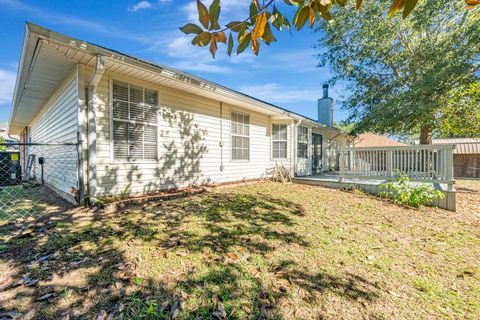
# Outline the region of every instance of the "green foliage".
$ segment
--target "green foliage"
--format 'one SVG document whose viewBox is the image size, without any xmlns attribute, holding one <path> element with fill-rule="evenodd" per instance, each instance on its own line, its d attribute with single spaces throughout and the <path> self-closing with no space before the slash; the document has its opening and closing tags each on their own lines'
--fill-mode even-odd
<svg viewBox="0 0 480 320">
<path fill-rule="evenodd" d="M 445 113 L 444 104 L 452 90 L 474 83 L 478 83 L 480 51 L 480 16 L 477 10 L 465 10 L 462 1 L 440 0 L 426 0 L 420 2 L 406 19 L 396 16 L 390 19 L 385 19 L 384 13 L 391 4 L 387 1 L 380 2 L 368 1 L 363 3 L 361 10 L 357 11 L 351 2 L 344 9 L 334 11 L 335 23 L 320 23 L 321 36 L 318 46 L 320 50 L 319 58 L 320 66 L 330 66 L 335 75 L 331 82 L 342 80 L 349 83 L 350 96 L 345 99 L 343 105 L 350 113 L 350 121 L 356 122 L 354 133 L 369 131 L 384 134 L 404 135 L 417 134 L 422 127 L 428 132 L 439 130 L 441 126 L 439 121 Z M 470 117 L 475 106 L 478 110 L 478 102 L 465 109 L 464 117 Z M 461 124 L 452 123 L 456 128 Z"/>
<path fill-rule="evenodd" d="M 397 177 L 395 182 L 388 182 L 379 186 L 383 191 L 379 193 L 380 196 L 391 199 L 395 202 L 402 205 L 418 208 L 437 200 L 445 197 L 443 193 L 437 190 L 435 190 L 431 184 L 421 184 L 417 186 L 413 186 L 410 182 L 410 180 L 407 175 L 400 171 L 396 171 L 396 175 Z"/>
<path fill-rule="evenodd" d="M 441 114 L 438 119 L 439 127 L 438 137 L 449 137 L 453 136 L 462 137 L 472 137 L 476 138 L 480 137 L 480 83 L 477 82 L 454 89 L 448 92 L 444 102 Z"/>
<path fill-rule="evenodd" d="M 338 123 L 334 122 L 333 124 L 333 128 L 334 127 L 341 130 L 346 133 L 349 134 L 353 131 L 355 124 L 355 123 L 344 121 L 343 120 Z"/>
<path fill-rule="evenodd" d="M 2 152 L 6 151 L 6 146 L 4 145 L 0 145 L 0 152 Z M 2 143 L 6 143 L 6 142 L 5 138 L 1 137 L 0 138 L 0 144 Z"/>
</svg>

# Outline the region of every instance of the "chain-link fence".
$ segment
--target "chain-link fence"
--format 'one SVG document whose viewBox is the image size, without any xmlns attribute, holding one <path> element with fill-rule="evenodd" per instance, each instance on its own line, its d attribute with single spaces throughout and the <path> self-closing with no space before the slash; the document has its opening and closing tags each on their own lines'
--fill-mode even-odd
<svg viewBox="0 0 480 320">
<path fill-rule="evenodd" d="M 77 144 L 69 143 L 19 143 L 13 144 L 0 144 L 0 221 L 13 219 L 30 215 L 62 210 L 71 205 L 79 202 L 78 155 Z"/>
</svg>

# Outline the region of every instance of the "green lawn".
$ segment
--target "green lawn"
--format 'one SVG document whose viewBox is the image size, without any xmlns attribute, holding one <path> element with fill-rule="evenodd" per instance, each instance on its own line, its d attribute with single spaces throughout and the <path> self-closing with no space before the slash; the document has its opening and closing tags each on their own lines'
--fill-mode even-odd
<svg viewBox="0 0 480 320">
<path fill-rule="evenodd" d="M 480 312 L 480 224 L 473 207 L 478 202 L 474 201 L 457 213 L 431 208 L 416 210 L 403 208 L 377 198 L 363 194 L 302 185 L 265 182 L 245 186 L 219 188 L 207 193 L 179 200 L 161 202 L 109 215 L 76 210 L 66 213 L 46 215 L 28 223 L 29 229 L 18 230 L 25 222 L 4 225 L 0 230 L 1 257 L 0 262 L 0 286 L 25 277 L 40 282 L 0 290 L 1 309 L 25 314 L 33 309 L 38 319 L 60 318 L 69 313 L 70 319 L 81 318 L 91 319 L 103 310 L 128 319 L 256 319 L 260 318 L 275 319 L 477 319 Z M 480 182 L 472 182 L 459 200 L 480 199 Z M 51 292 L 43 301 L 34 301 Z"/>
</svg>

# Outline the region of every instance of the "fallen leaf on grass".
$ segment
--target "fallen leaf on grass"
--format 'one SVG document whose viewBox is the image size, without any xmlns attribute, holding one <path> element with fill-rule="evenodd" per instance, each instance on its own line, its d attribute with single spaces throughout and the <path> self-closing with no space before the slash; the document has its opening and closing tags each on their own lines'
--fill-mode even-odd
<svg viewBox="0 0 480 320">
<path fill-rule="evenodd" d="M 226 319 L 227 315 L 225 309 L 223 305 L 219 300 L 217 304 L 217 309 L 212 313 L 213 315 L 220 319 Z"/>
<path fill-rule="evenodd" d="M 107 314 L 105 310 L 101 310 L 97 315 L 95 319 L 96 320 L 105 320 L 107 318 Z"/>
<path fill-rule="evenodd" d="M 54 293 L 52 292 L 45 294 L 36 299 L 36 301 L 44 301 L 49 299 L 53 297 L 54 295 Z"/>
<path fill-rule="evenodd" d="M 227 255 L 230 259 L 234 260 L 238 260 L 239 259 L 238 255 L 234 253 L 228 252 Z"/>
<path fill-rule="evenodd" d="M 35 309 L 33 309 L 31 310 L 19 318 L 19 320 L 29 320 L 34 319 L 35 315 Z"/>
</svg>

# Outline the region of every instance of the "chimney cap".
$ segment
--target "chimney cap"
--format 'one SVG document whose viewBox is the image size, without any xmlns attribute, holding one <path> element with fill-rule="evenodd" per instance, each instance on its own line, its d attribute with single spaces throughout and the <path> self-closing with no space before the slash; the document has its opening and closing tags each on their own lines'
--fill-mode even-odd
<svg viewBox="0 0 480 320">
<path fill-rule="evenodd" d="M 323 83 L 323 88 L 328 88 L 329 86 L 328 82 L 327 84 L 326 82 L 324 85 Z"/>
</svg>

